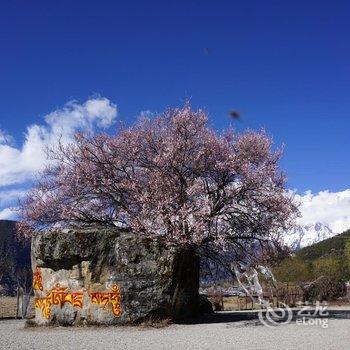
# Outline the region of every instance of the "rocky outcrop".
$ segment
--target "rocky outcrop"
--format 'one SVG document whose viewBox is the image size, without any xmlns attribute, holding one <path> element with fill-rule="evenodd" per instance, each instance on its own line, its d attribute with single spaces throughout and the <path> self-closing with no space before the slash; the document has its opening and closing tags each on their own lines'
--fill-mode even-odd
<svg viewBox="0 0 350 350">
<path fill-rule="evenodd" d="M 199 259 L 193 251 L 167 247 L 161 239 L 154 240 L 115 228 L 84 228 L 35 234 L 32 239 L 32 263 L 34 274 L 33 284 L 35 292 L 35 303 L 36 311 L 35 322 L 42 325 L 55 323 L 63 325 L 72 325 L 84 323 L 93 324 L 117 324 L 136 322 L 148 317 L 162 317 L 183 318 L 195 316 L 198 309 Z"/>
</svg>

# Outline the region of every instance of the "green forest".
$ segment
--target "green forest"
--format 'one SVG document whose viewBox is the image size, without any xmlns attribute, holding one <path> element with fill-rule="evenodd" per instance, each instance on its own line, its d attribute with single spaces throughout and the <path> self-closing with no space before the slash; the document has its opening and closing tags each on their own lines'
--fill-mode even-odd
<svg viewBox="0 0 350 350">
<path fill-rule="evenodd" d="M 321 276 L 326 276 L 338 281 L 346 281 L 350 280 L 350 230 L 343 233 L 310 246 L 301 249 L 275 266 L 273 271 L 277 280 L 283 282 L 305 282 L 314 280 Z"/>
</svg>

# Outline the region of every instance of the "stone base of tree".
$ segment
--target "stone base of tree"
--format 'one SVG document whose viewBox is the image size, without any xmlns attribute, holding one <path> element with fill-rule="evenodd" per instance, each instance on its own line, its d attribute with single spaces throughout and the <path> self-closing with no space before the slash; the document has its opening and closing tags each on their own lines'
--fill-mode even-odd
<svg viewBox="0 0 350 350">
<path fill-rule="evenodd" d="M 39 325 L 118 324 L 135 323 L 150 317 L 155 318 L 169 317 L 173 319 L 189 318 L 195 316 L 199 310 L 199 259 L 193 251 L 166 247 L 161 238 L 154 240 L 115 228 L 93 228 L 75 229 L 35 234 L 32 239 L 33 284 L 35 295 L 35 323 Z"/>
</svg>

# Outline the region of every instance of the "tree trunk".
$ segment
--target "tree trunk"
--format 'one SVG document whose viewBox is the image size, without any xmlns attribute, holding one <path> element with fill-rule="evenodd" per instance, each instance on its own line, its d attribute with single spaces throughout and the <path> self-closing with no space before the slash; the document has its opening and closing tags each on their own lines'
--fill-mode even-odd
<svg viewBox="0 0 350 350">
<path fill-rule="evenodd" d="M 194 249 L 187 249 L 178 254 L 174 262 L 172 292 L 172 313 L 177 319 L 192 317 L 198 313 L 199 301 L 199 282 L 200 260 Z"/>
</svg>

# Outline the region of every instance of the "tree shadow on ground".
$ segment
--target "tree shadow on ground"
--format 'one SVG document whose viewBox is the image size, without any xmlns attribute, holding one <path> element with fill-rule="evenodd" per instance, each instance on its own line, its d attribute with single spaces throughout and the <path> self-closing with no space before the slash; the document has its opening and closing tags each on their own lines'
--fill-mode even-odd
<svg viewBox="0 0 350 350">
<path fill-rule="evenodd" d="M 195 318 L 178 320 L 174 323 L 179 324 L 201 324 L 222 323 L 226 323 L 246 321 L 257 320 L 258 318 L 258 312 L 237 312 L 231 311 L 233 312 L 216 312 L 209 314 L 201 315 Z"/>
<path fill-rule="evenodd" d="M 257 311 L 238 312 L 234 311 L 228 311 L 224 312 L 215 312 L 212 314 L 207 314 L 199 316 L 195 318 L 190 319 L 178 320 L 174 323 L 179 324 L 203 324 L 226 323 L 232 323 L 247 322 L 250 324 L 259 323 L 259 312 Z M 325 315 L 321 315 L 311 316 L 311 318 L 350 319 L 350 310 L 327 310 L 328 313 Z M 303 317 L 298 315 L 299 310 L 293 310 L 292 313 L 293 313 L 292 320 L 294 321 L 298 318 Z M 283 323 L 287 319 L 287 315 L 284 316 L 275 321 L 278 323 Z M 267 310 L 262 310 L 263 317 Z"/>
</svg>

